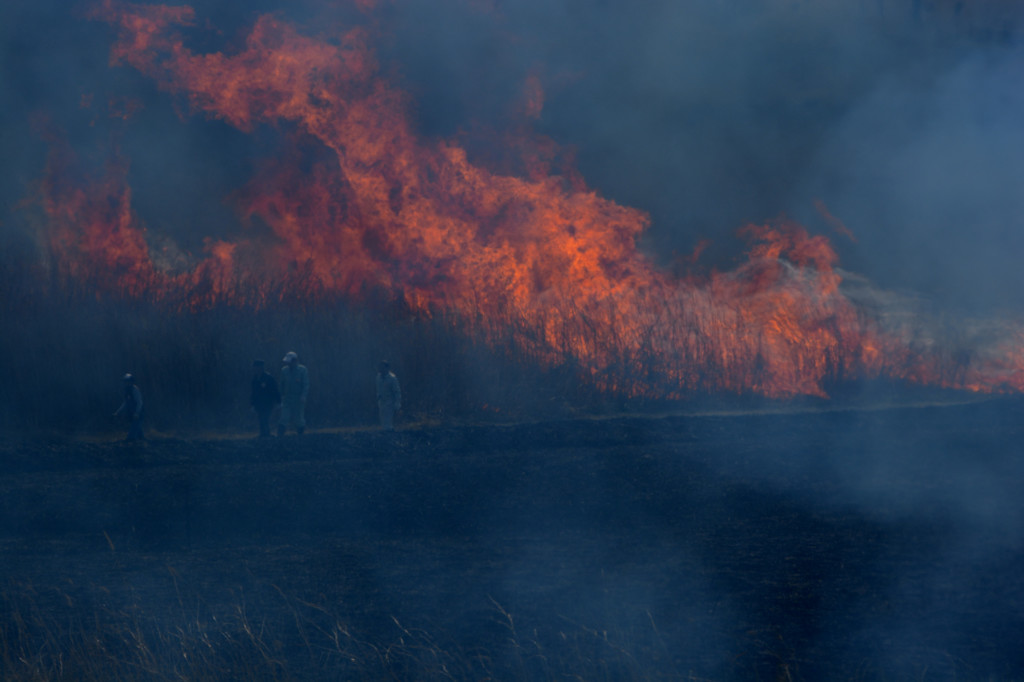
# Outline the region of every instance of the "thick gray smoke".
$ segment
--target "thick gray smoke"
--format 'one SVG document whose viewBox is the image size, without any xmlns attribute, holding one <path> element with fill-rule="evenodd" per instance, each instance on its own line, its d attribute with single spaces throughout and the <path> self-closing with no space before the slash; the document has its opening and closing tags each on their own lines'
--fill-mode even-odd
<svg viewBox="0 0 1024 682">
<path fill-rule="evenodd" d="M 1019 46 L 975 50 L 939 69 L 896 72 L 878 82 L 829 133 L 807 175 L 807 193 L 828 198 L 830 208 L 864 238 L 851 255 L 849 266 L 885 285 L 917 289 L 963 309 L 1020 309 L 1019 292 L 1024 280 L 1017 263 L 1024 243 L 1020 227 L 1024 211 L 1019 179 L 1024 175 L 1024 102 L 1020 87 L 1024 53 Z"/>
</svg>

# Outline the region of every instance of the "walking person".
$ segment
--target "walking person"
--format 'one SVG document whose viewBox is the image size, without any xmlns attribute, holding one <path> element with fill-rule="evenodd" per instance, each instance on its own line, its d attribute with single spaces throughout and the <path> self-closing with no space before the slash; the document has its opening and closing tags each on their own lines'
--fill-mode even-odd
<svg viewBox="0 0 1024 682">
<path fill-rule="evenodd" d="M 401 410 L 401 393 L 399 383 L 396 376 L 391 372 L 389 362 L 383 361 L 378 364 L 378 373 L 376 377 L 376 393 L 378 405 L 380 425 L 383 430 L 394 430 L 394 415 Z"/>
<path fill-rule="evenodd" d="M 277 382 L 272 375 L 265 370 L 265 364 L 263 360 L 253 360 L 253 376 L 251 384 L 250 403 L 258 418 L 259 430 L 259 437 L 264 438 L 271 436 L 269 420 L 272 412 L 281 402 L 281 396 Z"/>
<path fill-rule="evenodd" d="M 129 442 L 144 440 L 142 428 L 143 401 L 141 392 L 135 382 L 135 378 L 130 372 L 123 376 L 123 402 L 114 414 L 115 417 L 124 416 L 128 425 L 128 432 L 125 440 Z"/>
<path fill-rule="evenodd" d="M 281 412 L 278 427 L 278 435 L 283 437 L 289 426 L 294 426 L 297 433 L 301 435 L 305 429 L 305 420 L 304 411 L 309 388 L 308 369 L 299 363 L 297 353 L 290 351 L 283 358 L 284 366 L 281 371 Z"/>
</svg>

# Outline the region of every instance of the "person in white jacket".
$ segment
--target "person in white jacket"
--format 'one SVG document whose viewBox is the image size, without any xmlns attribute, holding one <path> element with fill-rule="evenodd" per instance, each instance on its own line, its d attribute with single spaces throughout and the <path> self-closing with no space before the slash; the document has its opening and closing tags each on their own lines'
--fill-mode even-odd
<svg viewBox="0 0 1024 682">
<path fill-rule="evenodd" d="M 386 430 L 394 430 L 394 415 L 401 410 L 401 393 L 399 383 L 396 376 L 390 370 L 390 364 L 386 361 L 381 361 L 378 366 L 378 373 L 376 379 L 376 393 L 381 427 Z"/>
<path fill-rule="evenodd" d="M 281 408 L 278 426 L 278 436 L 284 436 L 289 426 L 294 426 L 297 433 L 302 434 L 306 427 L 304 411 L 309 389 L 308 371 L 304 365 L 299 364 L 297 354 L 293 351 L 289 351 L 283 358 L 284 366 L 281 371 L 280 391 L 281 395 Z"/>
</svg>

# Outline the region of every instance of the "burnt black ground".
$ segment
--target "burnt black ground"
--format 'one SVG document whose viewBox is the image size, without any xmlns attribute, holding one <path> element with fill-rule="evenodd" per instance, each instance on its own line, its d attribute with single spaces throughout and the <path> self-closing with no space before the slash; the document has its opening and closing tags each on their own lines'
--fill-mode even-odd
<svg viewBox="0 0 1024 682">
<path fill-rule="evenodd" d="M 0 576 L 8 594 L 58 621 L 133 618 L 165 630 L 181 620 L 230 629 L 256 622 L 273 654 L 286 662 L 284 677 L 338 679 L 373 676 L 371 664 L 343 660 L 319 643 L 333 624 L 343 623 L 351 650 L 405 652 L 377 665 L 402 678 L 455 678 L 610 679 L 1024 679 L 1024 513 L 1021 402 L 997 399 L 965 405 L 721 415 L 587 419 L 515 425 L 426 426 L 388 435 L 359 430 L 280 439 L 152 440 L 144 444 L 29 441 L 6 444 L 0 468 Z"/>
</svg>

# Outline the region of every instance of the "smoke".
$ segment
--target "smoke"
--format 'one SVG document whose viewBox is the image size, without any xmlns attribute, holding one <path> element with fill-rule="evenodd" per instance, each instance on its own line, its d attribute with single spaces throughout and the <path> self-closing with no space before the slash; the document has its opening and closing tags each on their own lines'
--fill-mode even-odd
<svg viewBox="0 0 1024 682">
<path fill-rule="evenodd" d="M 1024 211 L 1018 180 L 1024 165 L 1024 99 L 1018 87 L 1024 54 L 1018 45 L 969 50 L 933 72 L 917 70 L 897 72 L 884 79 L 834 128 L 818 154 L 807 183 L 808 193 L 826 197 L 831 209 L 845 220 L 863 240 L 850 254 L 847 265 L 885 286 L 911 289 L 932 295 L 946 305 L 975 311 L 1009 309 L 1019 313 L 1022 276 L 1016 263 L 1023 244 L 1018 224 Z"/>
</svg>

